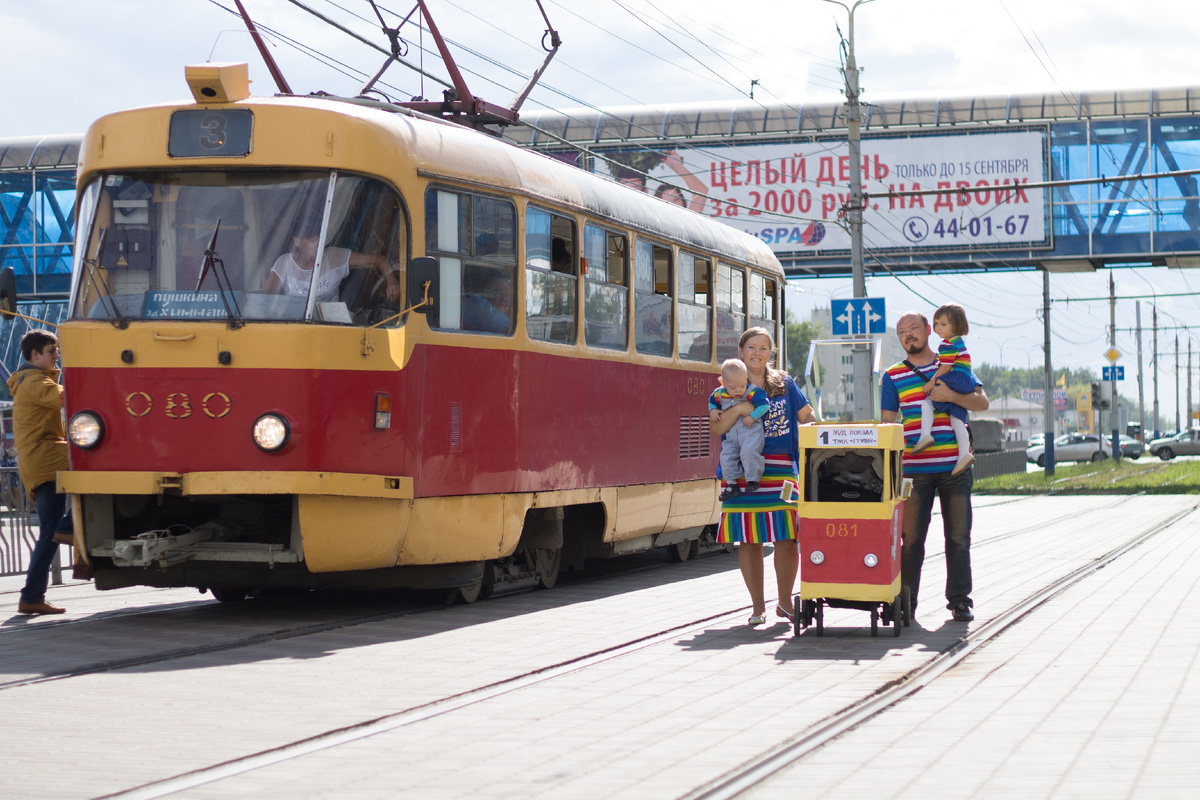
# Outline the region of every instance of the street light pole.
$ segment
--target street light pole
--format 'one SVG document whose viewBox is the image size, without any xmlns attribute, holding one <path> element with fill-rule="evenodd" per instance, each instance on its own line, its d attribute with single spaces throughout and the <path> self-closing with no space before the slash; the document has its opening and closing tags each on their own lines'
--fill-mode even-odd
<svg viewBox="0 0 1200 800">
<path fill-rule="evenodd" d="M 857 0 L 849 6 L 838 0 L 825 0 L 846 8 L 849 17 L 846 60 L 844 69 L 846 104 L 845 118 L 847 126 L 850 169 L 850 194 L 846 215 L 850 230 L 853 295 L 856 299 L 866 297 L 863 255 L 863 216 L 864 202 L 861 175 L 860 113 L 858 71 L 854 48 L 854 13 L 858 7 L 874 0 Z M 854 345 L 852 352 L 855 420 L 873 419 L 874 409 L 869 347 L 863 343 Z"/>
</svg>

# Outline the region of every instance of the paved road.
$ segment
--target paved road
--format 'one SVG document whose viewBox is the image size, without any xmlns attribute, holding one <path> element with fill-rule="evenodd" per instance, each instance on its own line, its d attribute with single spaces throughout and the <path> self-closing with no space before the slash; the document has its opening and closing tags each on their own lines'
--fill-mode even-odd
<svg viewBox="0 0 1200 800">
<path fill-rule="evenodd" d="M 825 637 L 793 637 L 788 624 L 747 628 L 748 603 L 733 556 L 717 556 L 463 606 L 433 609 L 410 598 L 311 596 L 220 605 L 189 590 L 125 590 L 100 594 L 82 585 L 53 589 L 51 599 L 71 609 L 65 619 L 11 618 L 0 624 L 1 796 L 91 798 L 149 785 L 142 795 L 198 798 L 305 797 L 669 798 L 700 795 L 768 749 L 792 740 L 961 643 L 968 632 L 1140 533 L 1179 517 L 1167 530 L 1027 616 L 913 697 L 799 759 L 753 796 L 926 796 L 971 797 L 985 792 L 1051 797 L 1086 788 L 1091 796 L 1147 796 L 1139 790 L 1171 792 L 1196 785 L 1200 763 L 1163 757 L 1194 746 L 1196 683 L 1187 671 L 1200 653 L 1200 635 L 1186 611 L 1200 573 L 1193 497 L 979 497 L 975 527 L 976 624 L 953 623 L 937 600 L 945 576 L 936 535 L 932 537 L 918 619 L 896 639 L 886 627 L 873 640 L 864 612 L 828 610 Z M 1090 766 L 1104 762 L 1122 729 L 1134 740 L 1118 782 L 1086 781 Z M 54 678 L 105 661 L 128 666 Z"/>
</svg>

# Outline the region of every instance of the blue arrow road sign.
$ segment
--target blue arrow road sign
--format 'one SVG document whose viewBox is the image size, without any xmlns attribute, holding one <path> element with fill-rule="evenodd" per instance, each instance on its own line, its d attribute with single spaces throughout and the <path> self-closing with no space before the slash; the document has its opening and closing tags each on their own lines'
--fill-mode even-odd
<svg viewBox="0 0 1200 800">
<path fill-rule="evenodd" d="M 1114 370 L 1115 372 L 1115 380 L 1120 381 L 1124 380 L 1124 366 L 1104 366 L 1102 369 L 1102 380 L 1107 381 L 1114 380 Z"/>
<path fill-rule="evenodd" d="M 832 335 L 884 334 L 887 330 L 885 319 L 885 298 L 856 298 L 845 300 L 831 300 L 832 324 Z"/>
</svg>

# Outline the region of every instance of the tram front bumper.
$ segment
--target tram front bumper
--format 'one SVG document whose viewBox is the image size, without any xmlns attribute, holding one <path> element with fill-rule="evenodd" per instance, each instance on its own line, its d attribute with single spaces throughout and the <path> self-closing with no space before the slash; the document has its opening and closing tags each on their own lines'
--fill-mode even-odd
<svg viewBox="0 0 1200 800">
<path fill-rule="evenodd" d="M 183 495 L 272 494 L 316 495 L 404 500 L 413 499 L 413 478 L 351 473 L 281 471 L 277 472 L 249 471 L 198 472 L 190 473 L 114 471 L 96 472 L 63 471 L 57 474 L 58 491 L 63 493 L 85 495 L 156 495 L 171 492 Z"/>
</svg>

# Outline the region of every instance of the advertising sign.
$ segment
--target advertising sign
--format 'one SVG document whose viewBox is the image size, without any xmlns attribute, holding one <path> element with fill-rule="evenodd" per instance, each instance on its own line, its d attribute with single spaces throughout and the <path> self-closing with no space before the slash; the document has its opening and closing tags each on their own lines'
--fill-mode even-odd
<svg viewBox="0 0 1200 800">
<path fill-rule="evenodd" d="M 1052 396 L 1055 410 L 1060 411 L 1065 411 L 1068 407 L 1068 401 L 1067 390 L 1063 389 L 1055 389 Z M 1022 389 L 1021 394 L 1022 400 L 1040 405 L 1044 403 L 1044 390 L 1038 390 Z"/>
<path fill-rule="evenodd" d="M 1046 190 L 1023 188 L 1045 178 L 1043 131 L 990 131 L 966 134 L 863 138 L 861 145 L 862 163 L 858 166 L 868 198 L 864 214 L 864 245 L 871 250 L 1002 248 L 1012 246 L 1050 245 L 1046 222 Z M 764 240 L 777 254 L 826 256 L 850 249 L 850 234 L 843 217 L 849 198 L 850 165 L 847 144 L 842 141 L 812 141 L 749 145 L 712 145 L 674 150 L 599 151 L 615 163 L 596 158 L 594 172 L 724 222 Z M 934 190 L 932 195 L 899 196 L 889 193 Z"/>
</svg>

